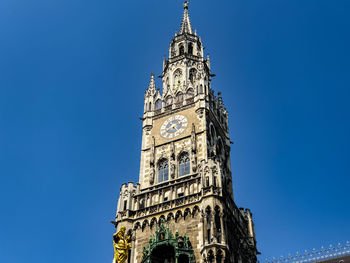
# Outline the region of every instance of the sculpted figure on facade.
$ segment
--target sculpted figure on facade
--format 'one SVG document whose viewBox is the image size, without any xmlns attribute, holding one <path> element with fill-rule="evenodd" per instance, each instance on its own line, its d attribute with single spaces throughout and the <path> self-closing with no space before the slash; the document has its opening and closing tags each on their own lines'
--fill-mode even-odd
<svg viewBox="0 0 350 263">
<path fill-rule="evenodd" d="M 172 179 L 176 178 L 175 177 L 175 171 L 176 167 L 174 163 L 172 163 L 170 167 L 170 174 Z"/>
<path fill-rule="evenodd" d="M 131 237 L 130 235 L 125 236 L 126 229 L 123 225 L 120 229 L 120 231 L 114 234 L 113 237 L 114 256 L 113 263 L 125 263 L 128 257 L 128 252 L 131 247 L 130 241 Z"/>
<path fill-rule="evenodd" d="M 154 166 L 152 169 L 151 167 L 149 182 L 151 185 L 154 183 L 155 175 Z"/>
</svg>

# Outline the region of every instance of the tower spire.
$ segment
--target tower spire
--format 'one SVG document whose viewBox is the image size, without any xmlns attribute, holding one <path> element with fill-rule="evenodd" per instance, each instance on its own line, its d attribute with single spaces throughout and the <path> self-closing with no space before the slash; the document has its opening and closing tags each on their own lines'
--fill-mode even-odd
<svg viewBox="0 0 350 263">
<path fill-rule="evenodd" d="M 191 25 L 189 16 L 188 9 L 189 2 L 187 1 L 185 1 L 183 5 L 184 6 L 184 10 L 183 17 L 179 33 L 180 35 L 183 34 L 187 33 L 189 34 L 193 34 Z"/>
<path fill-rule="evenodd" d="M 151 73 L 151 76 L 148 88 L 146 91 L 146 94 L 153 95 L 156 93 L 156 90 L 154 77 L 154 73 Z"/>
</svg>

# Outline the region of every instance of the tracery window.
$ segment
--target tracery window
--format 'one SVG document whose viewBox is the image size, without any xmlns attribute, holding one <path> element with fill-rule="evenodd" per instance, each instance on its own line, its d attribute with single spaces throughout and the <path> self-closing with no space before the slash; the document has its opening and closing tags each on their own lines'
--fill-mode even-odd
<svg viewBox="0 0 350 263">
<path fill-rule="evenodd" d="M 166 159 L 163 159 L 159 162 L 158 167 L 158 183 L 163 182 L 168 180 L 169 169 L 168 162 Z"/>
<path fill-rule="evenodd" d="M 179 160 L 179 175 L 180 177 L 186 175 L 190 173 L 190 161 L 189 157 L 187 153 L 183 154 L 182 154 Z"/>
</svg>

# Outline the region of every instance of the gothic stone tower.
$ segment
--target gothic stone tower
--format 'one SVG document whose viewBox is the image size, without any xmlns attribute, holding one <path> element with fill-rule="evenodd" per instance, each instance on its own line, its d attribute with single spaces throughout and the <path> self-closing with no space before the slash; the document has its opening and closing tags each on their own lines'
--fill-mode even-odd
<svg viewBox="0 0 350 263">
<path fill-rule="evenodd" d="M 169 49 L 169 59 L 164 58 L 162 76 L 162 90 L 156 89 L 153 73 L 145 94 L 144 101 L 143 130 L 139 182 L 135 185 L 131 182 L 122 185 L 118 202 L 117 215 L 114 223 L 118 231 L 122 225 L 133 231 L 132 246 L 129 256 L 129 263 L 158 262 L 180 263 L 209 262 L 257 262 L 257 250 L 252 215 L 249 209 L 238 208 L 234 203 L 230 159 L 230 141 L 228 127 L 228 114 L 224 106 L 221 95 L 215 96 L 211 84 L 211 69 L 209 57 L 204 57 L 202 40 L 191 27 L 188 10 L 188 3 L 185 2 L 182 23 L 179 31 L 171 41 Z"/>
</svg>

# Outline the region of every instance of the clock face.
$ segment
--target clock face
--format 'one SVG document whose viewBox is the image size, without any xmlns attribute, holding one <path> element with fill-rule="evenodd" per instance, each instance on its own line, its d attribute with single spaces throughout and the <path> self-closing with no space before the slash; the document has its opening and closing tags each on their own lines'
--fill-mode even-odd
<svg viewBox="0 0 350 263">
<path fill-rule="evenodd" d="M 165 138 L 172 138 L 177 136 L 181 134 L 186 128 L 188 124 L 187 118 L 185 116 L 181 115 L 176 115 L 167 119 L 162 125 L 160 130 L 161 136 L 163 136 Z"/>
</svg>

